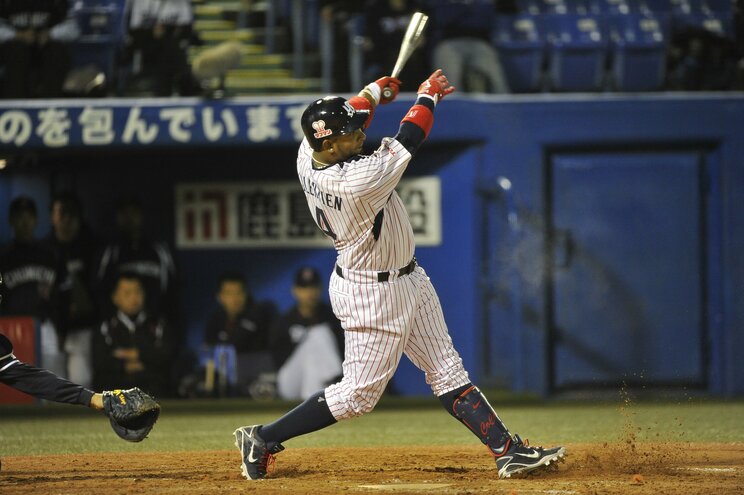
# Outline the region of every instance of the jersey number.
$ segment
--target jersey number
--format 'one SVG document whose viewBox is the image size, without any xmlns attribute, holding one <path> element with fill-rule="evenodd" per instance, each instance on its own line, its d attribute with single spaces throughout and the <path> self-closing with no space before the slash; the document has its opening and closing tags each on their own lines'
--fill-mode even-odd
<svg viewBox="0 0 744 495">
<path fill-rule="evenodd" d="M 323 210 L 316 206 L 316 222 L 322 232 L 327 236 L 336 241 L 337 235 L 334 233 L 326 215 Z"/>
</svg>

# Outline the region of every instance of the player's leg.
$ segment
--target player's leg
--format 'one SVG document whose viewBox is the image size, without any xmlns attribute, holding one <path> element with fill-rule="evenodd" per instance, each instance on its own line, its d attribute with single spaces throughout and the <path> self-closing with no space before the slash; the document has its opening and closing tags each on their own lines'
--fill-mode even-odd
<svg viewBox="0 0 744 495">
<path fill-rule="evenodd" d="M 436 291 L 423 270 L 420 266 L 412 276 L 421 278 L 421 304 L 418 309 L 405 352 L 414 364 L 425 372 L 427 382 L 446 410 L 480 439 L 488 448 L 490 453 L 495 457 L 500 477 L 508 477 L 518 472 L 528 471 L 548 464 L 563 457 L 565 451 L 561 446 L 553 449 L 532 448 L 522 442 L 518 435 L 512 436 L 482 392 L 471 383 L 450 337 Z"/>
<path fill-rule="evenodd" d="M 295 408 L 270 424 L 241 427 L 235 431 L 236 443 L 243 457 L 243 475 L 250 479 L 263 479 L 275 453 L 284 449 L 280 443 L 292 438 L 319 430 L 342 420 L 370 412 L 377 403 L 394 372 L 402 355 L 418 303 L 416 286 L 412 280 L 402 280 L 395 284 L 353 284 L 333 274 L 329 289 L 333 310 L 345 329 L 345 355 L 342 380 L 313 395 Z"/>
</svg>

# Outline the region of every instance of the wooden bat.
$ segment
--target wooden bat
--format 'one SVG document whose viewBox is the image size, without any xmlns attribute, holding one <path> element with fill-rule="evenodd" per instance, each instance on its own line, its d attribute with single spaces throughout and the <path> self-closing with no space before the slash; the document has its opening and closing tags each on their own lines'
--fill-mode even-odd
<svg viewBox="0 0 744 495">
<path fill-rule="evenodd" d="M 397 78 L 406 63 L 419 44 L 422 38 L 423 32 L 428 20 L 428 16 L 420 12 L 415 12 L 412 16 L 402 41 L 397 60 L 390 76 Z M 393 96 L 393 90 L 389 87 L 385 87 L 382 92 L 383 97 L 387 99 Z"/>
</svg>

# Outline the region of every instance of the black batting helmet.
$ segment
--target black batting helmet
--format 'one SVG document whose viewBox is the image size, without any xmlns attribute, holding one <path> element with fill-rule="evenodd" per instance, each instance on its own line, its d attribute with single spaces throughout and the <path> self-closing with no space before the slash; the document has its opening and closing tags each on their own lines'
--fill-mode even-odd
<svg viewBox="0 0 744 495">
<path fill-rule="evenodd" d="M 369 110 L 355 110 L 346 99 L 336 96 L 328 96 L 310 103 L 301 116 L 301 123 L 304 134 L 312 148 L 316 151 L 320 151 L 323 140 L 333 136 L 349 134 L 363 127 L 369 115 Z"/>
</svg>

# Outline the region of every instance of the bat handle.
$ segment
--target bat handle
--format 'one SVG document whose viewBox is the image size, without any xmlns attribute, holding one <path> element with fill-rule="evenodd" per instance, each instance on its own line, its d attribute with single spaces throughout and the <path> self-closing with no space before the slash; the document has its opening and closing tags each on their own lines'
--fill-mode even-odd
<svg viewBox="0 0 744 495">
<path fill-rule="evenodd" d="M 393 95 L 393 89 L 388 86 L 386 86 L 382 91 L 382 95 L 384 99 L 388 99 L 392 97 Z"/>
</svg>

